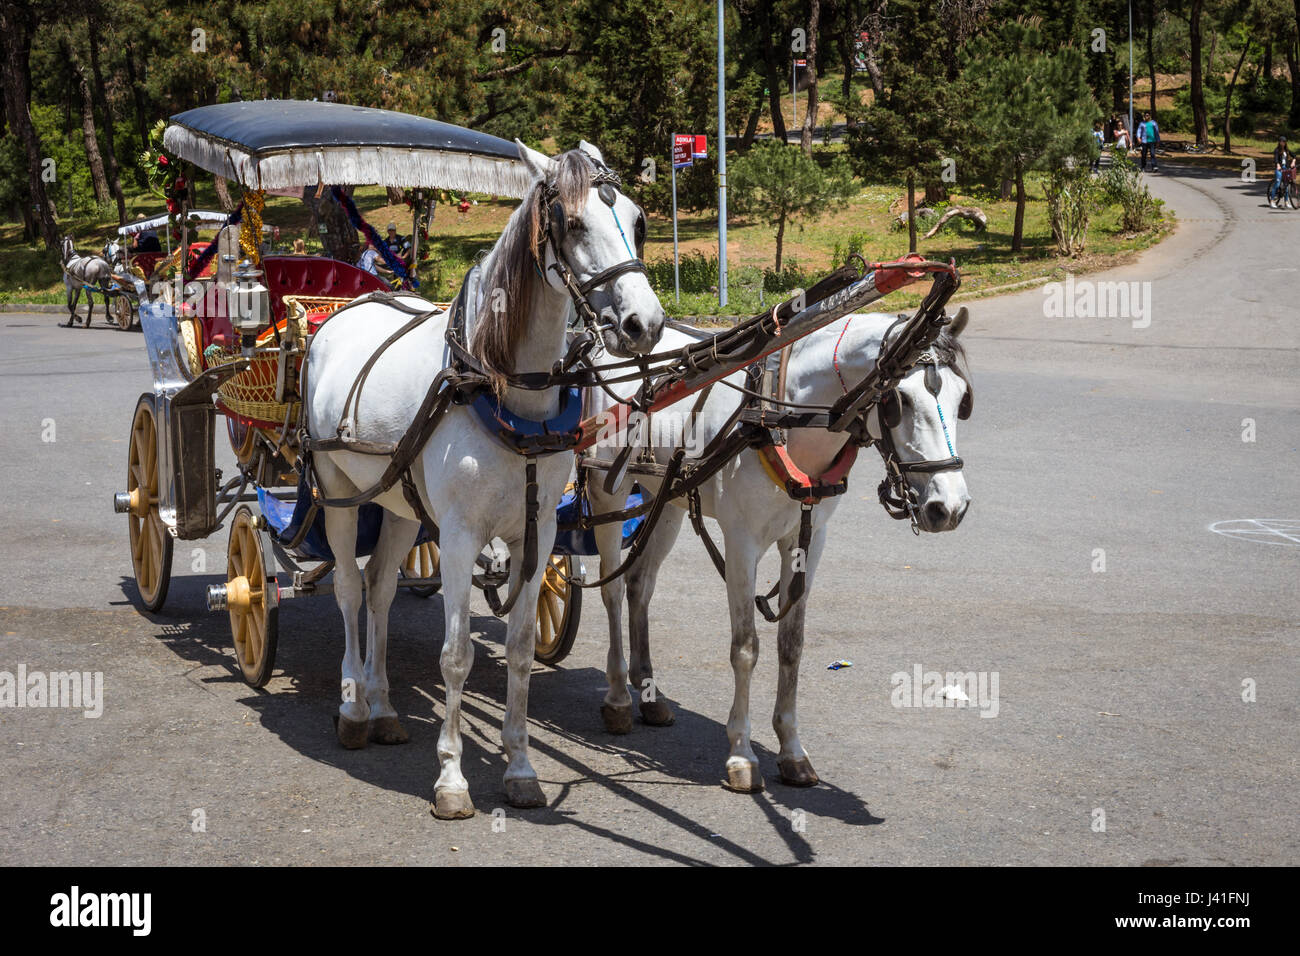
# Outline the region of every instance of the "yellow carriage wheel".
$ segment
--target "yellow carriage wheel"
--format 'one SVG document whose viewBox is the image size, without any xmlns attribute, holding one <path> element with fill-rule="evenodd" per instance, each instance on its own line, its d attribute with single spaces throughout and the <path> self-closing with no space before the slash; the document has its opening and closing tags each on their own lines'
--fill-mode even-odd
<svg viewBox="0 0 1300 956">
<path fill-rule="evenodd" d="M 440 568 L 440 552 L 437 544 L 429 541 L 418 544 L 409 552 L 405 561 L 399 570 L 402 577 L 418 579 L 432 578 L 438 575 Z M 407 589 L 423 598 L 430 597 L 439 590 L 439 584 L 415 586 Z"/>
<path fill-rule="evenodd" d="M 581 590 L 568 582 L 575 572 L 575 563 L 571 557 L 552 554 L 545 569 L 538 600 L 535 647 L 535 659 L 543 664 L 556 665 L 570 654 L 577 634 L 581 605 Z"/>
<path fill-rule="evenodd" d="M 114 301 L 113 308 L 117 326 L 124 331 L 129 331 L 133 323 L 133 307 L 129 298 L 124 295 L 118 295 Z"/>
<path fill-rule="evenodd" d="M 156 613 L 165 603 L 170 580 L 174 540 L 158 513 L 159 489 L 158 458 L 157 454 L 159 437 L 154 395 L 145 393 L 138 401 L 132 422 L 128 453 L 127 492 L 129 496 L 128 524 L 133 570 L 141 602 L 146 610 Z"/>
<path fill-rule="evenodd" d="M 236 656 L 243 679 L 252 687 L 263 687 L 272 675 L 278 635 L 278 604 L 275 579 L 266 574 L 261 538 L 252 511 L 245 505 L 237 509 L 232 525 L 228 551 L 226 602 Z"/>
</svg>

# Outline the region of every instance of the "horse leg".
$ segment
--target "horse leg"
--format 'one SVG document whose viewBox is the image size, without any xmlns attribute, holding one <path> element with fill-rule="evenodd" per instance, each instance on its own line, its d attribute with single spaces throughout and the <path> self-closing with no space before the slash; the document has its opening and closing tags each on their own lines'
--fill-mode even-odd
<svg viewBox="0 0 1300 956">
<path fill-rule="evenodd" d="M 507 704 L 503 722 L 502 739 L 508 762 L 504 777 L 507 802 L 513 807 L 528 808 L 546 806 L 546 799 L 528 758 L 528 738 L 527 715 L 529 683 L 535 648 L 537 603 L 543 575 L 541 570 L 547 557 L 539 554 L 539 567 L 530 580 L 524 582 L 517 600 L 509 614 L 507 626 L 506 653 L 508 668 Z M 512 582 L 523 562 L 522 541 L 511 545 Z M 538 541 L 555 541 L 554 519 L 538 524 Z"/>
<path fill-rule="evenodd" d="M 778 766 L 782 782 L 790 786 L 809 787 L 817 784 L 819 779 L 799 739 L 796 704 L 798 676 L 804 637 L 806 610 L 814 571 L 825 544 L 826 529 L 824 525 L 815 531 L 810 541 L 808 553 L 804 558 L 806 565 L 804 594 L 778 625 L 778 654 L 779 670 L 776 700 L 773 716 L 773 726 L 780 743 Z M 786 601 L 793 574 L 794 552 L 798 544 L 798 534 L 793 534 L 780 542 L 781 564 L 781 600 Z"/>
<path fill-rule="evenodd" d="M 669 726 L 676 720 L 673 711 L 654 680 L 649 641 L 648 608 L 655 589 L 658 571 L 676 542 L 686 512 L 674 507 L 664 512 L 648 546 L 629 575 L 628 590 L 630 644 L 630 677 L 632 684 L 640 692 L 639 709 L 643 722 L 652 726 Z"/>
<path fill-rule="evenodd" d="M 68 327 L 73 327 L 76 319 L 76 310 L 79 300 L 81 291 L 80 286 L 72 286 L 65 283 L 66 287 L 66 294 L 69 312 Z"/>
<path fill-rule="evenodd" d="M 358 615 L 362 600 L 362 576 L 355 558 L 358 514 L 358 508 L 326 508 L 325 523 L 328 542 L 335 557 L 334 592 L 345 627 L 345 651 L 342 663 L 342 698 L 336 730 L 339 742 L 347 749 L 363 748 L 367 741 L 369 707 L 364 694 L 364 672 L 359 648 Z"/>
<path fill-rule="evenodd" d="M 471 818 L 475 812 L 461 767 L 462 745 L 459 726 L 463 689 L 473 662 L 474 650 L 470 637 L 470 597 L 473 565 L 481 546 L 475 543 L 472 535 L 464 528 L 445 526 L 440 529 L 440 565 L 446 629 L 444 643 L 440 656 L 440 666 L 446 689 L 446 711 L 438 742 L 440 773 L 435 785 L 435 799 L 430 811 L 439 819 Z"/>
<path fill-rule="evenodd" d="M 601 587 L 601 595 L 607 614 L 609 629 L 609 645 L 606 670 L 608 689 L 601 707 L 601 715 L 606 731 L 615 734 L 628 734 L 632 727 L 632 701 L 627 689 L 628 673 L 623 651 L 622 610 L 625 588 L 623 578 L 619 577 Z M 600 573 L 602 577 L 617 568 L 621 560 L 622 523 L 615 522 L 597 526 L 594 530 L 600 556 Z"/>
<path fill-rule="evenodd" d="M 738 792 L 758 792 L 764 788 L 758 760 L 752 749 L 749 695 L 752 672 L 758 657 L 758 639 L 754 620 L 755 606 L 754 601 L 757 566 L 760 550 L 757 542 L 745 535 L 743 529 L 732 535 L 727 535 L 724 528 L 727 585 L 732 633 L 730 656 L 735 683 L 733 703 L 727 722 L 727 733 L 730 744 L 730 753 L 726 763 L 726 788 Z"/>
<path fill-rule="evenodd" d="M 365 664 L 365 694 L 369 710 L 368 740 L 380 744 L 404 744 L 410 739 L 390 702 L 387 669 L 388 615 L 397 587 L 397 568 L 414 543 L 420 526 L 418 521 L 399 518 L 391 513 L 385 513 L 377 546 L 365 570 L 368 631 Z"/>
</svg>

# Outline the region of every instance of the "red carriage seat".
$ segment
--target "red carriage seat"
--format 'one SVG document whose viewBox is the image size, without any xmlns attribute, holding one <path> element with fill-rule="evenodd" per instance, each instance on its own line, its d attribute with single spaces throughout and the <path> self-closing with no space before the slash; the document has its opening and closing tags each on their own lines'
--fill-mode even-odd
<svg viewBox="0 0 1300 956">
<path fill-rule="evenodd" d="M 263 283 L 268 287 L 273 320 L 277 322 L 284 318 L 285 310 L 283 299 L 284 295 L 354 298 L 367 292 L 390 290 L 388 284 L 376 276 L 347 263 L 325 257 L 289 256 L 266 256 L 263 260 Z M 204 347 L 212 343 L 234 348 L 237 339 L 226 313 L 224 292 L 213 289 L 205 298 L 201 311 Z"/>
</svg>

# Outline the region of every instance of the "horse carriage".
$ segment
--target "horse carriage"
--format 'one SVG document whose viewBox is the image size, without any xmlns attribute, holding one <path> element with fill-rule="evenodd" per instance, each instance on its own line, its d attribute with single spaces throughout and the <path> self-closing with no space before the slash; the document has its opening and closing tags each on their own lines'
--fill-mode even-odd
<svg viewBox="0 0 1300 956">
<path fill-rule="evenodd" d="M 179 216 L 184 256 L 178 280 L 151 297 L 142 255 L 132 259 L 131 279 L 154 379 L 152 390 L 140 396 L 131 421 L 126 490 L 115 497 L 115 509 L 128 517 L 132 564 L 142 608 L 160 610 L 167 598 L 175 540 L 199 540 L 229 525 L 227 581 L 210 589 L 209 607 L 228 611 L 240 674 L 251 686 L 263 686 L 272 674 L 282 603 L 312 594 L 327 594 L 334 557 L 324 534 L 322 509 L 314 506 L 295 471 L 302 359 L 310 339 L 334 312 L 364 293 L 391 291 L 388 283 L 354 265 L 323 257 L 264 255 L 247 241 L 248 225 L 223 214 L 184 210 Z M 174 117 L 165 141 L 173 157 L 239 182 L 278 188 L 377 184 L 431 191 L 446 188 L 519 195 L 526 181 L 513 143 L 438 122 L 395 113 L 307 103 L 256 103 L 200 108 Z M 571 534 L 550 560 L 538 608 L 537 658 L 556 664 L 572 647 L 580 615 L 580 594 L 566 582 L 582 572 L 573 548 L 582 542 Z M 400 587 L 427 597 L 440 588 L 438 546 L 423 537 L 402 565 Z M 378 505 L 361 508 L 356 556 L 372 552 L 383 520 Z M 228 477 L 217 467 L 215 444 L 221 417 L 238 469 Z M 502 584 L 505 571 L 484 554 L 474 583 L 486 589 Z M 190 237 L 199 228 L 220 227 L 209 256 Z M 165 217 L 126 226 L 124 234 L 165 226 Z M 267 170 L 278 163 L 279 179 L 268 183 Z"/>
<path fill-rule="evenodd" d="M 664 333 L 667 324 L 642 258 L 646 219 L 594 146 L 584 143 L 556 158 L 493 137 L 405 114 L 320 103 L 266 101 L 203 107 L 174 117 L 163 138 L 168 154 L 244 186 L 246 209 L 260 211 L 262 190 L 329 189 L 354 224 L 368 230 L 342 186 L 372 184 L 412 189 L 417 219 L 429 189 L 447 188 L 521 197 L 499 241 L 467 275 L 454 303 L 433 303 L 348 264 L 315 257 L 264 256 L 232 217 L 207 256 L 182 266 L 183 294 L 146 302 L 143 280 L 135 279 L 155 387 L 138 400 L 130 435 L 127 489 L 114 504 L 128 518 L 133 567 L 142 605 L 156 612 L 166 599 L 174 540 L 197 540 L 230 523 L 226 582 L 208 588 L 208 608 L 228 612 L 240 674 L 251 686 L 265 685 L 273 668 L 281 603 L 332 592 L 344 618 L 343 696 L 335 731 L 347 749 L 408 739 L 387 696 L 387 611 L 398 587 L 426 595 L 443 589 L 446 633 L 440 660 L 448 692 L 433 813 L 445 819 L 474 813 L 460 768 L 459 705 L 473 656 L 468 626 L 471 585 L 482 589 L 494 614 L 507 618 L 506 797 L 517 808 L 546 802 L 527 757 L 526 690 L 532 660 L 556 663 L 572 648 L 583 587 L 615 587 L 648 549 L 655 567 L 672 544 L 672 521 L 659 525 L 669 502 L 680 502 L 733 595 L 733 643 L 756 607 L 792 642 L 802 643 L 801 599 L 821 549 L 830 506 L 813 507 L 843 494 L 858 448 L 876 446 L 887 471 L 877 493 L 887 512 L 919 532 L 956 528 L 968 503 L 951 429 L 972 407 L 955 337 L 966 322 L 944 311 L 961 279 L 955 265 L 909 255 L 892 262 L 845 264 L 793 298 L 721 332 Z M 604 721 L 611 732 L 628 732 L 631 721 L 618 617 L 622 591 L 604 591 L 611 636 Z M 796 786 L 817 782 L 794 730 L 792 665 L 782 650 L 781 776 Z M 648 438 L 642 426 L 675 410 L 711 422 L 708 440 L 692 451 Z M 853 312 L 925 277 L 934 282 L 914 316 L 874 316 L 847 337 Z M 742 791 L 762 788 L 746 730 L 728 760 L 729 785 Z M 757 557 L 780 542 L 782 582 L 767 596 L 752 590 Z M 824 436 L 825 464 L 805 473 L 785 446 L 795 434 Z M 649 672 L 643 617 L 654 575 L 640 585 L 642 649 L 633 640 L 633 687 Z M 217 415 L 223 416 L 238 470 L 227 479 L 215 465 Z M 720 513 L 726 496 L 762 501 L 763 516 Z M 646 723 L 671 723 L 671 712 L 651 694 L 640 705 Z M 748 708 L 746 655 L 734 655 L 738 707 Z M 705 513 L 724 523 L 726 560 L 703 529 Z M 600 580 L 585 581 L 579 555 L 599 553 Z M 363 668 L 357 617 L 363 597 L 370 614 Z M 747 548 L 730 553 L 737 525 L 751 525 Z M 718 412 L 719 382 L 743 396 Z M 407 286 L 419 281 L 403 262 L 388 262 Z M 213 277 L 192 279 L 216 255 Z M 259 215 L 240 225 L 256 234 Z"/>
</svg>

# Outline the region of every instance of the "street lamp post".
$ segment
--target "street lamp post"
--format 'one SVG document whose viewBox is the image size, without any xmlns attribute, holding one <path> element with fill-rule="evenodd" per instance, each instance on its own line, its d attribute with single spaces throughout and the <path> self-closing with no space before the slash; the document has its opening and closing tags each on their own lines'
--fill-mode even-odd
<svg viewBox="0 0 1300 956">
<path fill-rule="evenodd" d="M 1133 91 L 1133 29 L 1132 0 L 1128 1 L 1128 7 L 1129 85 L 1128 133 L 1131 140 L 1135 135 L 1134 125 Z"/>
<path fill-rule="evenodd" d="M 717 0 L 717 61 L 718 115 L 719 245 L 719 308 L 725 307 L 728 301 L 727 286 L 727 216 L 726 193 L 726 138 L 725 109 L 724 0 Z"/>
</svg>

